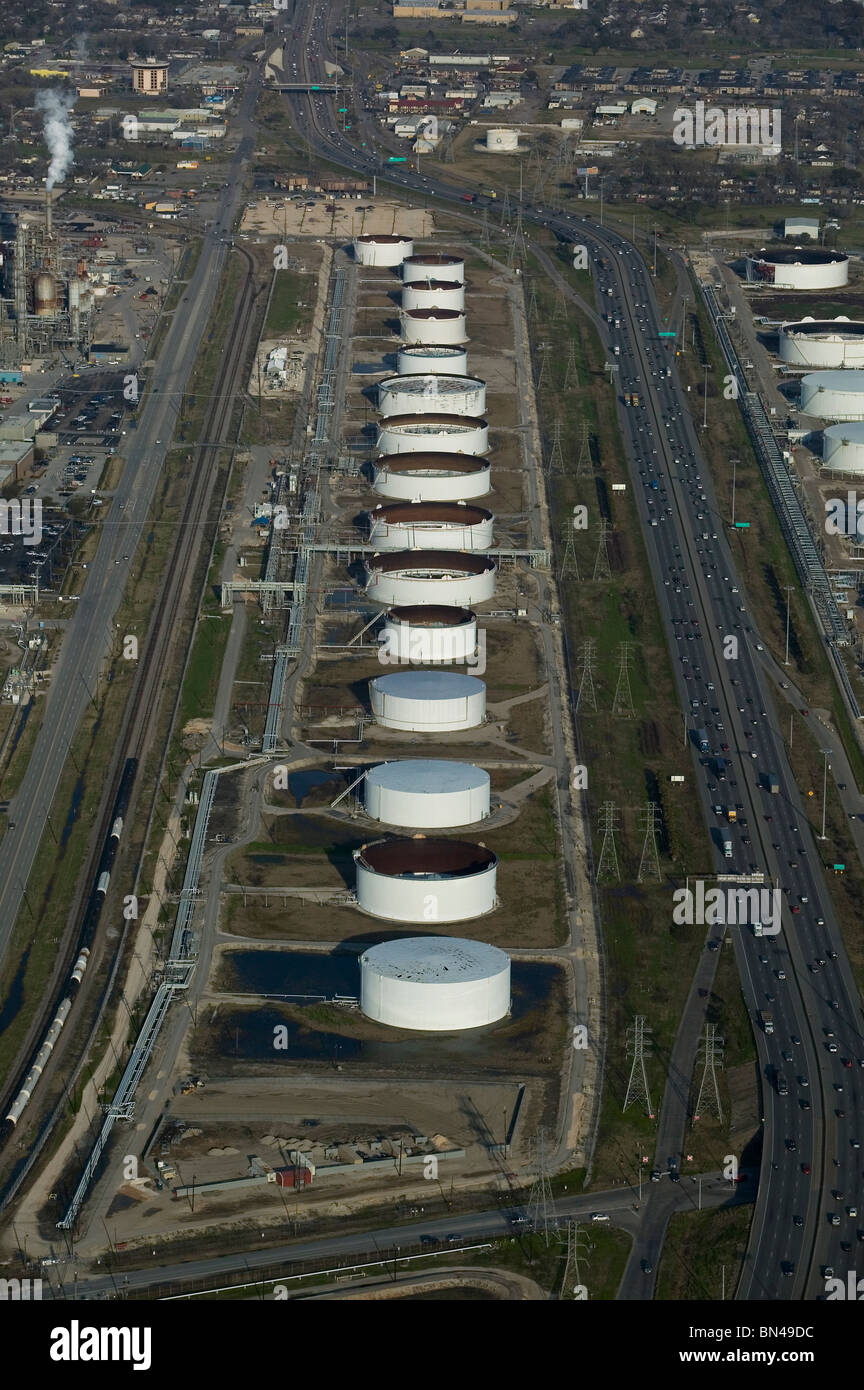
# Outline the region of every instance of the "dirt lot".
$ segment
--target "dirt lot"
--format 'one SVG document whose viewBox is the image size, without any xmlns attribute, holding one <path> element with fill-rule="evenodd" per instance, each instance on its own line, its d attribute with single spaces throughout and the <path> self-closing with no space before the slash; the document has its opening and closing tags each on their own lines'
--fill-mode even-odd
<svg viewBox="0 0 864 1390">
<path fill-rule="evenodd" d="M 393 234 L 420 237 L 430 236 L 435 229 L 432 214 L 421 209 L 411 209 L 398 204 L 367 197 L 358 202 L 345 199 L 335 199 L 335 210 L 332 214 L 325 211 L 325 199 L 317 200 L 312 208 L 305 206 L 306 199 L 295 201 L 287 197 L 276 201 L 266 202 L 261 200 L 246 210 L 241 225 L 242 232 L 273 236 L 344 237 L 348 239 L 364 233 Z"/>
</svg>

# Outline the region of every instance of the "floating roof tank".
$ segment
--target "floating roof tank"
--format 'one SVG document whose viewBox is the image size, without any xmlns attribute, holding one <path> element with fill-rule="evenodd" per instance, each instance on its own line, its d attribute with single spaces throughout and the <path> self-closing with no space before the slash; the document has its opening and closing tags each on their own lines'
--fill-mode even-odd
<svg viewBox="0 0 864 1390">
<path fill-rule="evenodd" d="M 450 550 L 425 549 L 377 553 L 366 559 L 366 593 L 374 601 L 386 606 L 425 605 L 466 607 L 491 600 L 494 595 L 497 567 L 494 559 L 484 554 Z"/>
<path fill-rule="evenodd" d="M 491 487 L 491 471 L 489 463 L 484 459 L 466 454 L 421 451 L 386 455 L 378 458 L 374 466 L 374 488 L 383 496 L 394 499 L 425 501 L 451 501 L 463 499 L 473 500 L 487 495 Z"/>
<path fill-rule="evenodd" d="M 419 836 L 413 838 L 382 839 L 355 852 L 357 902 L 360 909 L 373 916 L 393 921 L 434 924 L 470 920 L 492 911 L 496 905 L 497 855 L 481 845 L 450 839 Z"/>
</svg>

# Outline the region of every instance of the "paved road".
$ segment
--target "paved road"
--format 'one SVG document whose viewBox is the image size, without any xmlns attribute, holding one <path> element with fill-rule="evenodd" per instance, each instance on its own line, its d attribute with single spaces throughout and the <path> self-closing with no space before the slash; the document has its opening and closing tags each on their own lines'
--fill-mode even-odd
<svg viewBox="0 0 864 1390">
<path fill-rule="evenodd" d="M 456 1214 L 378 1229 L 296 1241 L 276 1247 L 169 1264 L 157 1268 L 124 1270 L 112 1276 L 97 1272 L 75 1275 L 75 1267 L 66 1259 L 44 1273 L 51 1283 L 51 1298 L 99 1299 L 114 1296 L 116 1292 L 142 1290 L 156 1284 L 178 1284 L 204 1278 L 231 1284 L 255 1277 L 255 1271 L 285 1264 L 371 1258 L 400 1249 L 415 1249 L 424 1235 L 446 1242 L 455 1235 L 454 1247 L 479 1239 L 500 1238 L 520 1229 L 512 1220 L 526 1215 L 521 1207 L 512 1207 L 465 1214 Z M 715 1172 L 685 1180 L 675 1185 L 667 1181 L 656 1186 L 667 1220 L 673 1211 L 691 1211 L 703 1207 L 738 1205 L 753 1200 L 746 1190 L 754 1184 L 732 1185 Z M 595 1211 L 608 1215 L 610 1222 L 633 1233 L 638 1225 L 637 1194 L 630 1187 L 584 1197 L 563 1198 L 554 1203 L 558 1219 L 577 1218 L 588 1222 Z"/>
</svg>

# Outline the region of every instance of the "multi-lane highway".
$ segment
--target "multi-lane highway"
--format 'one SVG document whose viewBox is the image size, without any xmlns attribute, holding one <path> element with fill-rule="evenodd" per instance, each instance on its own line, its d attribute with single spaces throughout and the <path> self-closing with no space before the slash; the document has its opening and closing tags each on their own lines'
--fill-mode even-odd
<svg viewBox="0 0 864 1390">
<path fill-rule="evenodd" d="M 731 929 L 745 999 L 752 1018 L 759 1056 L 765 1139 L 758 1200 L 740 1297 L 810 1299 L 823 1290 L 825 1265 L 842 1272 L 864 1262 L 864 1218 L 857 1214 L 864 1136 L 864 1042 L 860 1001 L 827 891 L 817 843 L 809 830 L 783 745 L 759 656 L 762 647 L 726 539 L 727 518 L 718 506 L 667 339 L 658 336 L 664 326 L 646 264 L 627 240 L 592 220 L 526 204 L 522 216 L 588 248 L 599 305 L 613 320 L 606 330 L 619 394 L 636 392 L 641 404 L 620 410 L 637 502 L 682 701 L 692 732 L 707 731 L 708 754 L 694 747 L 695 793 L 711 832 L 717 871 L 760 875 L 783 894 L 781 933 L 757 939 L 749 927 Z M 360 149 L 338 130 L 333 106 L 324 94 L 286 99 L 314 152 L 360 171 L 383 172 L 373 144 L 374 123 L 360 114 L 355 121 L 367 141 Z M 320 0 L 300 0 L 285 52 L 285 71 L 307 81 L 323 74 L 329 7 Z M 687 1087 L 683 1084 L 667 1096 L 657 1166 L 677 1159 L 689 1119 Z M 386 171 L 391 183 L 450 202 L 461 202 L 465 190 L 403 167 Z M 663 1230 L 647 1219 L 633 1258 L 655 1264 Z M 772 1014 L 773 1032 L 765 1033 L 759 1017 Z"/>
</svg>

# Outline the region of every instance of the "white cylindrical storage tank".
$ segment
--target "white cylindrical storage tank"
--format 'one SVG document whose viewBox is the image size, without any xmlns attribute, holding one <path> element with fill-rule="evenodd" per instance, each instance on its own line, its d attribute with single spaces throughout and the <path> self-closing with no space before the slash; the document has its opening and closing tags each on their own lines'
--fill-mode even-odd
<svg viewBox="0 0 864 1390">
<path fill-rule="evenodd" d="M 864 423 L 848 423 L 848 424 L 829 426 L 823 433 L 823 469 L 839 473 L 860 476 L 864 476 Z"/>
<path fill-rule="evenodd" d="M 416 829 L 447 829 L 478 823 L 489 815 L 491 794 L 489 773 L 471 764 L 437 759 L 405 759 L 376 766 L 367 771 L 364 781 L 364 800 L 367 816 L 393 826 Z"/>
<path fill-rule="evenodd" d="M 864 367 L 864 322 L 851 321 L 842 315 L 833 320 L 818 320 L 808 317 L 796 322 L 783 323 L 778 333 L 778 354 L 783 362 L 793 366 L 830 369 L 859 368 Z"/>
<path fill-rule="evenodd" d="M 378 410 L 382 416 L 436 413 L 475 417 L 483 417 L 486 409 L 486 383 L 480 379 L 465 375 L 437 372 L 388 377 L 378 383 Z"/>
<path fill-rule="evenodd" d="M 424 605 L 466 607 L 489 601 L 494 597 L 497 566 L 494 560 L 484 554 L 429 549 L 379 553 L 366 560 L 366 595 L 375 602 L 387 606 L 420 606 Z"/>
<path fill-rule="evenodd" d="M 485 720 L 486 684 L 477 678 L 450 671 L 428 671 L 401 671 L 373 678 L 369 683 L 370 700 L 373 715 L 380 726 L 412 732 L 439 733 L 479 727 Z"/>
<path fill-rule="evenodd" d="M 360 957 L 361 981 L 360 995 L 362 1012 L 369 1018 L 386 1025 L 415 1031 L 446 1032 L 487 1026 L 507 1016 L 510 1010 L 510 959 L 504 951 L 487 944 L 465 939 L 424 936 L 420 938 L 404 938 L 379 944 L 366 950 Z"/>
<path fill-rule="evenodd" d="M 465 662 L 474 659 L 477 647 L 477 619 L 470 609 L 427 605 L 397 607 L 390 610 L 379 633 L 382 657 L 395 664 L 408 663 L 432 664 L 442 662 Z"/>
<path fill-rule="evenodd" d="M 487 495 L 491 488 L 491 467 L 485 459 L 468 455 L 442 452 L 417 452 L 379 457 L 374 466 L 374 488 L 383 496 L 394 499 L 434 501 L 472 500 Z"/>
<path fill-rule="evenodd" d="M 379 423 L 376 447 L 381 455 L 424 452 L 442 452 L 480 456 L 488 451 L 488 422 L 478 417 L 432 413 L 414 414 L 391 416 Z"/>
<path fill-rule="evenodd" d="M 489 128 L 486 133 L 486 149 L 491 152 L 502 153 L 518 152 L 520 131 L 512 128 Z"/>
<path fill-rule="evenodd" d="M 459 256 L 446 253 L 419 252 L 405 258 L 401 271 L 403 283 L 433 279 L 453 281 L 464 284 L 465 278 L 464 260 Z"/>
<path fill-rule="evenodd" d="M 370 513 L 370 543 L 380 551 L 423 549 L 437 549 L 457 551 L 480 551 L 488 549 L 493 540 L 494 516 L 488 509 L 460 502 L 450 503 L 404 502 L 380 504 Z"/>
<path fill-rule="evenodd" d="M 779 288 L 801 290 L 821 290 L 845 286 L 848 282 L 849 260 L 845 253 L 820 249 L 779 247 L 763 249 L 746 258 L 746 273 L 748 281 L 769 285 Z"/>
<path fill-rule="evenodd" d="M 438 374 L 467 375 L 467 353 L 465 349 L 454 345 L 430 344 L 430 345 L 401 346 L 397 354 L 397 372 L 399 376 L 418 374 Z"/>
<path fill-rule="evenodd" d="M 404 285 L 401 294 L 401 306 L 406 311 L 429 309 L 446 309 L 462 311 L 465 307 L 465 289 L 463 283 L 447 280 L 429 280 L 412 281 Z"/>
<path fill-rule="evenodd" d="M 419 344 L 432 345 L 464 344 L 468 339 L 465 312 L 453 309 L 436 308 L 432 309 L 401 310 L 401 337 L 407 345 Z"/>
<path fill-rule="evenodd" d="M 821 372 L 810 374 L 801 379 L 800 411 L 808 415 L 829 420 L 864 420 L 864 371 L 851 370 Z"/>
<path fill-rule="evenodd" d="M 355 851 L 357 904 L 363 912 L 392 921 L 432 924 L 470 920 L 492 911 L 496 905 L 497 855 L 481 845 L 443 838 L 419 836 L 381 840 Z"/>
<path fill-rule="evenodd" d="M 375 234 L 362 234 L 353 240 L 353 249 L 355 260 L 361 265 L 379 267 L 399 267 L 405 259 L 413 253 L 413 242 L 411 238 L 397 235 Z"/>
</svg>

